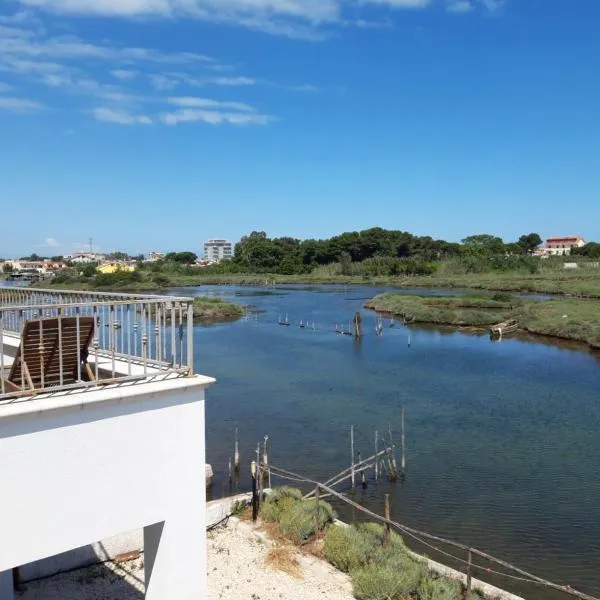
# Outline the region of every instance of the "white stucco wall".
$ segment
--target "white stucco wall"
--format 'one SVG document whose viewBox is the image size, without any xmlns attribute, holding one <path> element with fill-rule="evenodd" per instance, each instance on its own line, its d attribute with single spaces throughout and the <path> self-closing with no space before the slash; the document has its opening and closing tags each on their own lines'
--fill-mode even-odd
<svg viewBox="0 0 600 600">
<path fill-rule="evenodd" d="M 152 600 L 175 598 L 179 600 L 198 600 L 206 597 L 204 389 L 215 380 L 198 377 L 139 384 L 0 405 L 0 459 L 2 482 L 0 500 L 0 572 L 126 532 L 144 528 L 147 588 L 146 597 Z M 0 585 L 0 600 L 5 599 Z"/>
</svg>

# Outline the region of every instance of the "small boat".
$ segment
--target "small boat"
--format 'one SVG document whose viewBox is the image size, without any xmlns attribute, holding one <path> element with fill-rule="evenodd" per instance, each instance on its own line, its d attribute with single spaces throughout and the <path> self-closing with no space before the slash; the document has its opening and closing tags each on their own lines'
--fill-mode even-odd
<svg viewBox="0 0 600 600">
<path fill-rule="evenodd" d="M 288 318 L 288 314 L 286 312 L 285 320 L 282 320 L 280 316 L 279 323 L 279 325 L 288 326 L 290 326 L 290 323 Z"/>
<path fill-rule="evenodd" d="M 305 328 L 306 326 L 303 321 L 304 320 L 301 320 L 299 326 L 301 328 Z"/>
<path fill-rule="evenodd" d="M 493 326 L 490 329 L 490 337 L 495 338 L 501 338 L 505 335 L 513 333 L 517 331 L 519 326 L 517 319 L 510 319 L 508 320 Z"/>
</svg>

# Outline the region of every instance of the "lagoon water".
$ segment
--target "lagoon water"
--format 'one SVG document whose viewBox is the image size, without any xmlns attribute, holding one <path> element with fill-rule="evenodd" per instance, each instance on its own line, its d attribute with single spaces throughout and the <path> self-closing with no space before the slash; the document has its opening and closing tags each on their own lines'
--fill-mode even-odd
<svg viewBox="0 0 600 600">
<path fill-rule="evenodd" d="M 197 372 L 217 377 L 218 383 L 209 390 L 207 405 L 207 459 L 217 471 L 212 495 L 216 497 L 229 493 L 227 463 L 233 452 L 234 430 L 238 426 L 242 457 L 241 489 L 249 486 L 248 467 L 257 443 L 269 434 L 271 463 L 322 481 L 350 465 L 349 427 L 356 427 L 356 450 L 372 455 L 374 431 L 386 432 L 390 422 L 397 440 L 401 406 L 407 407 L 407 478 L 403 484 L 369 483 L 368 489 L 356 491 L 356 498 L 381 514 L 384 493 L 391 493 L 393 517 L 411 526 L 469 544 L 554 581 L 574 586 L 591 594 L 600 595 L 600 397 L 600 360 L 588 352 L 538 340 L 507 339 L 493 344 L 488 337 L 446 330 L 385 325 L 382 337 L 375 336 L 375 315 L 363 309 L 364 302 L 382 290 L 374 287 L 280 286 L 273 290 L 263 288 L 203 286 L 172 291 L 189 295 L 214 295 L 252 306 L 248 320 L 196 329 Z M 334 333 L 336 323 L 347 325 L 355 310 L 362 310 L 365 335 L 361 343 Z M 565 597 L 501 578 L 492 582 L 536 599 Z M 316 331 L 297 327 L 300 320 L 316 322 Z M 293 325 L 284 328 L 276 322 L 287 314 Z M 356 517 L 343 507 L 336 507 L 347 521 Z"/>
</svg>

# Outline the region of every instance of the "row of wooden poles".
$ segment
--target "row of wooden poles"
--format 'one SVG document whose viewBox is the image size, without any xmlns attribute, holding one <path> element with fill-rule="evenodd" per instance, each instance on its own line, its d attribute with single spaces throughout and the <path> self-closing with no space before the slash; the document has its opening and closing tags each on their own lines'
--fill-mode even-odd
<svg viewBox="0 0 600 600">
<path fill-rule="evenodd" d="M 256 459 L 251 461 L 252 493 L 252 520 L 257 521 L 265 485 L 270 488 L 272 475 L 282 479 L 311 485 L 315 488 L 303 497 L 308 498 L 315 497 L 315 515 L 318 523 L 320 506 L 319 501 L 327 497 L 334 497 L 375 520 L 383 524 L 383 545 L 388 547 L 392 528 L 441 553 L 452 558 L 465 566 L 466 580 L 466 596 L 471 592 L 474 569 L 518 581 L 539 584 L 564 593 L 581 600 L 600 600 L 577 590 L 570 586 L 557 584 L 536 576 L 509 563 L 467 545 L 414 529 L 391 519 L 390 496 L 387 492 L 384 497 L 382 516 L 366 508 L 334 489 L 346 480 L 351 479 L 352 490 L 356 487 L 359 474 L 362 486 L 366 487 L 365 473 L 372 468 L 376 480 L 386 474 L 391 482 L 405 477 L 406 469 L 405 444 L 405 410 L 402 406 L 401 417 L 400 450 L 401 454 L 399 470 L 396 461 L 396 447 L 392 438 L 392 429 L 390 425 L 388 432 L 389 439 L 384 441 L 385 445 L 383 449 L 379 450 L 380 435 L 375 431 L 375 453 L 364 460 L 355 454 L 354 441 L 354 425 L 350 430 L 351 465 L 322 483 L 270 464 L 268 454 L 268 436 L 264 436 L 264 442 L 256 446 Z M 466 560 L 448 553 L 432 545 L 431 542 L 445 545 L 466 552 Z M 475 556 L 511 571 L 514 575 L 484 567 L 473 562 Z M 230 478 L 233 472 L 239 473 L 239 443 L 236 430 L 235 450 L 233 464 L 230 459 Z"/>
<path fill-rule="evenodd" d="M 365 459 L 361 459 L 361 452 L 355 452 L 355 427 L 351 424 L 350 433 L 350 445 L 351 465 L 326 483 L 333 485 L 338 485 L 350 478 L 352 488 L 356 487 L 358 475 L 363 488 L 367 487 L 366 472 L 372 469 L 376 481 L 386 473 L 390 481 L 403 480 L 406 474 L 405 411 L 404 405 L 401 410 L 400 453 L 400 464 L 399 469 L 396 457 L 396 444 L 394 443 L 391 424 L 388 428 L 388 440 L 381 438 L 378 431 L 374 431 L 374 454 Z M 270 487 L 271 478 L 269 467 L 268 442 L 270 437 L 265 434 L 262 446 L 258 443 L 255 452 L 257 465 L 262 465 L 262 475 Z M 238 430 L 236 427 L 233 458 L 229 457 L 228 470 L 230 484 L 240 473 L 240 454 Z M 384 446 L 382 450 L 378 449 L 383 441 Z"/>
</svg>

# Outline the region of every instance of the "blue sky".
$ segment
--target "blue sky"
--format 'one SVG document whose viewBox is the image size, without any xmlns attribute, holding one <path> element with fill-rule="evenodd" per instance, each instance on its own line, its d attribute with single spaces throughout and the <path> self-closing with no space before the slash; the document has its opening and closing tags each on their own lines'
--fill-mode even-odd
<svg viewBox="0 0 600 600">
<path fill-rule="evenodd" d="M 532 230 L 544 235 L 578 234 L 600 240 L 600 2 L 594 0 L 153 0 L 5 0 L 0 3 L 0 181 L 1 217 L 0 256 L 65 253 L 81 247 L 92 236 L 98 249 L 131 251 L 198 249 L 209 236 L 235 239 L 256 228 L 275 236 L 320 237 L 378 225 L 456 241 L 472 233 L 492 232 L 509 240 Z"/>
</svg>

